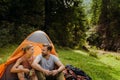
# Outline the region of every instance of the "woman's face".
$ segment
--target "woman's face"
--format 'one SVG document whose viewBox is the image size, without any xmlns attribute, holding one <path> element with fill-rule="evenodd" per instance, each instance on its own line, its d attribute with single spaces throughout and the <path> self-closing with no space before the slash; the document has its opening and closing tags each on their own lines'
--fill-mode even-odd
<svg viewBox="0 0 120 80">
<path fill-rule="evenodd" d="M 29 57 L 31 57 L 33 55 L 34 51 L 34 47 L 32 46 L 33 47 L 29 47 L 31 48 L 26 51 L 26 52 Z"/>
</svg>

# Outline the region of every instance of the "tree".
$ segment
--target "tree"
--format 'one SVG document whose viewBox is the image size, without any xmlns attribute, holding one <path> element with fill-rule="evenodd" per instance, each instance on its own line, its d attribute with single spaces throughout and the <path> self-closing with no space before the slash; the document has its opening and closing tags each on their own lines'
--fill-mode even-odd
<svg viewBox="0 0 120 80">
<path fill-rule="evenodd" d="M 1 46 L 3 46 L 8 43 L 9 45 L 9 42 L 14 43 L 20 43 L 27 35 L 36 30 L 41 29 L 44 24 L 44 0 L 34 0 L 36 1 L 30 0 L 14 0 L 16 1 L 12 0 L 0 0 L 0 26 L 4 26 L 6 28 L 1 27 L 0 39 L 1 38 L 3 39 L 3 42 L 0 41 Z M 4 38 L 2 38 L 3 34 L 4 36 Z M 8 36 L 10 36 L 9 39 L 8 38 L 7 40 Z M 7 31 L 7 35 L 6 33 Z"/>
<path fill-rule="evenodd" d="M 1 0 L 0 3 L 0 12 L 1 10 L 0 17 L 0 26 L 6 26 L 6 28 L 7 29 L 1 28 L 1 32 L 0 36 L 2 39 L 1 35 L 4 33 L 5 39 L 8 36 L 11 36 L 10 39 L 6 39 L 8 41 L 5 42 L 19 43 L 29 34 L 34 31 L 40 29 L 46 32 L 50 37 L 54 43 L 60 46 L 65 46 L 73 48 L 78 48 L 84 45 L 86 39 L 86 35 L 85 33 L 87 28 L 85 25 L 85 16 L 84 11 L 82 5 L 82 0 L 42 0 L 14 0 Z M 4 29 L 4 32 L 2 30 Z M 8 32 L 8 34 L 5 33 Z M 3 45 L 3 43 L 0 44 Z"/>
<path fill-rule="evenodd" d="M 113 0 L 115 1 L 111 0 L 101 0 L 101 5 L 99 9 L 101 13 L 97 16 L 99 16 L 97 24 L 98 25 L 97 28 L 97 33 L 99 36 L 99 40 L 100 44 L 99 47 L 102 48 L 106 50 L 111 50 L 116 51 L 120 48 L 120 44 L 119 39 L 120 41 L 120 36 L 119 31 L 120 33 L 120 28 L 118 28 L 120 25 L 119 21 L 120 22 L 119 16 L 120 18 L 120 9 L 119 5 L 120 1 L 118 0 Z M 96 8 L 93 8 L 93 12 L 95 9 Z M 96 10 L 95 12 L 97 12 Z"/>
<path fill-rule="evenodd" d="M 48 24 L 46 25 L 49 36 L 53 39 L 53 42 L 59 45 L 64 46 L 68 46 L 73 48 L 74 47 L 80 47 L 84 45 L 84 41 L 86 36 L 85 33 L 86 29 L 85 25 L 84 21 L 85 23 L 85 18 L 84 11 L 83 9 L 81 0 L 49 0 L 46 4 L 47 9 L 46 9 L 48 13 L 47 12 L 46 18 L 48 22 L 45 22 Z"/>
</svg>

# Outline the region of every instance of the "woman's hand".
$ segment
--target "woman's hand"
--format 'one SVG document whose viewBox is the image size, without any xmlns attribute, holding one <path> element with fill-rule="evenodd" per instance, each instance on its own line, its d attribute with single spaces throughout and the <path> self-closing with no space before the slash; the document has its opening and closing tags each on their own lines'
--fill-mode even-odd
<svg viewBox="0 0 120 80">
<path fill-rule="evenodd" d="M 23 68 L 20 70 L 26 73 L 29 73 L 31 71 L 29 69 Z"/>
</svg>

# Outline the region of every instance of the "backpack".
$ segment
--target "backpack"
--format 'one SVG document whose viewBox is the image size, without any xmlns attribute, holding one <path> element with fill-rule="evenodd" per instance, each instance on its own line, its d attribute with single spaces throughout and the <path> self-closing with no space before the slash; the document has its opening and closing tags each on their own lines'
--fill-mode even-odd
<svg viewBox="0 0 120 80">
<path fill-rule="evenodd" d="M 65 70 L 63 72 L 66 79 L 67 80 L 92 80 L 84 71 L 79 69 L 79 68 L 74 67 L 71 65 L 66 65 Z"/>
</svg>

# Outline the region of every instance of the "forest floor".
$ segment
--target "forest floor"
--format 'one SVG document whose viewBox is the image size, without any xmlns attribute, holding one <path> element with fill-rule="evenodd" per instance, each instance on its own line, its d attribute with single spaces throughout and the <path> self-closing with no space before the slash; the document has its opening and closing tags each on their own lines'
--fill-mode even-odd
<svg viewBox="0 0 120 80">
<path fill-rule="evenodd" d="M 62 61 L 64 65 L 70 64 L 81 69 L 87 73 L 85 74 L 88 74 L 92 79 L 93 80 L 120 80 L 120 57 L 118 53 L 112 52 L 108 52 L 100 50 L 91 49 L 90 52 L 88 52 L 81 50 L 64 49 L 57 49 L 57 52 L 61 61 Z M 14 46 L 3 47 L 5 48 L 0 48 L 0 64 L 1 64 L 7 60 L 8 58 L 13 52 L 17 47 L 19 45 L 12 45 Z"/>
</svg>

